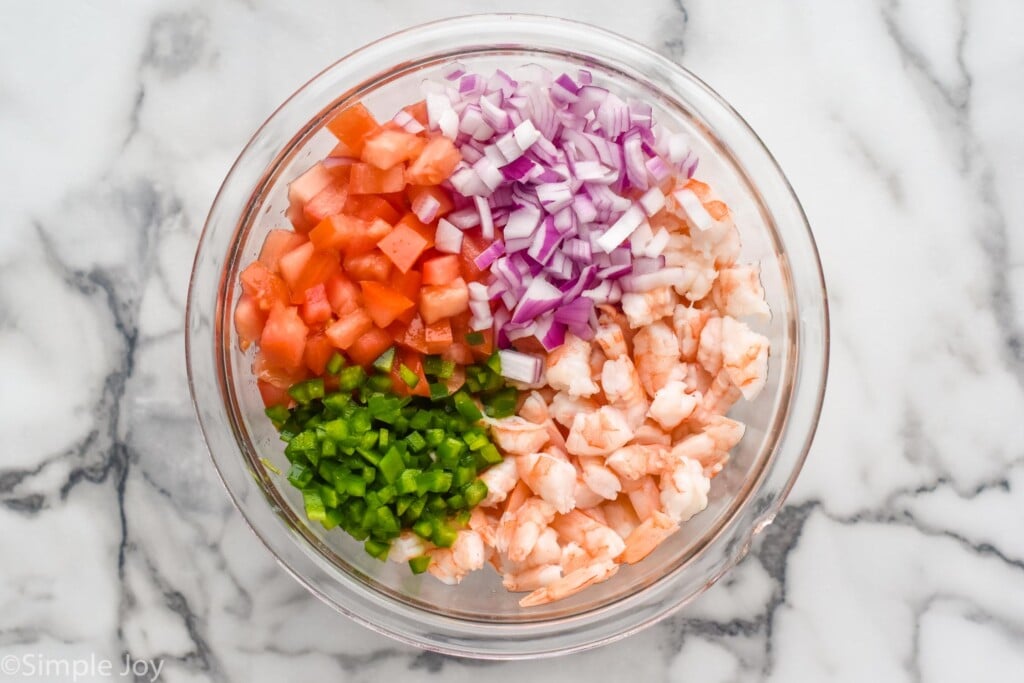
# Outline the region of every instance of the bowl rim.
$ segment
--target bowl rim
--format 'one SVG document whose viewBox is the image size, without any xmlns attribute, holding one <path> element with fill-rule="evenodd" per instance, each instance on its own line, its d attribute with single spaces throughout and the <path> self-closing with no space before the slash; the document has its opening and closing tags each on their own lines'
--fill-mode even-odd
<svg viewBox="0 0 1024 683">
<path fill-rule="evenodd" d="M 676 612 L 704 592 L 747 555 L 753 538 L 771 523 L 791 491 L 807 457 L 818 426 L 828 379 L 830 335 L 830 322 L 827 289 L 816 243 L 804 210 L 788 179 L 763 141 L 736 110 L 702 80 L 685 67 L 624 36 L 583 22 L 534 14 L 512 13 L 485 13 L 463 15 L 425 23 L 388 34 L 350 52 L 328 65 L 306 81 L 278 106 L 255 131 L 231 166 L 213 201 L 197 245 L 186 305 L 185 351 L 189 390 L 206 445 L 219 478 L 233 504 L 249 527 L 278 563 L 302 585 L 321 600 L 368 628 L 411 645 L 446 654 L 493 659 L 551 656 L 592 648 L 624 638 Z M 229 182 L 249 151 L 282 110 L 324 75 L 357 56 L 377 50 L 397 38 L 411 38 L 435 30 L 472 22 L 513 22 L 512 30 L 536 27 L 538 23 L 561 26 L 567 30 L 585 30 L 601 37 L 620 41 L 632 50 L 641 52 L 667 69 L 682 74 L 702 90 L 739 125 L 764 156 L 799 217 L 812 259 L 804 267 L 811 270 L 820 293 L 821 357 L 817 368 L 806 368 L 819 381 L 812 396 L 813 406 L 802 440 L 798 438 L 798 453 L 785 482 L 740 548 L 730 552 L 720 571 L 706 581 L 705 586 L 671 605 L 621 631 L 565 648 L 511 653 L 477 652 L 411 636 L 386 627 L 336 601 L 288 563 L 257 528 L 232 489 L 213 451 L 196 388 L 193 357 L 199 350 L 190 321 L 199 302 L 195 301 L 196 274 L 214 215 Z M 756 488 L 781 444 L 797 387 L 792 389 L 778 418 L 779 432 L 769 455 L 758 471 L 752 488 Z M 703 545 L 710 545 L 751 500 L 748 495 Z M 793 383 L 798 381 L 802 362 L 799 330 L 795 335 Z M 276 166 L 274 162 L 263 171 L 263 179 L 252 190 L 250 206 Z M 594 609 L 604 610 L 647 590 L 649 586 Z M 661 581 L 685 569 L 688 560 L 655 581 Z M 287 150 L 307 131 L 299 130 L 283 150 Z M 531 623 L 546 623 L 562 621 L 568 618 L 560 616 Z M 478 623 L 465 618 L 445 616 L 459 623 Z M 520 626 L 523 621 L 499 625 L 487 621 L 492 626 Z M 307 127 L 315 125 L 322 116 L 323 112 L 308 122 Z M 377 590 L 384 599 L 394 601 L 392 596 Z M 239 225 L 249 220 L 248 213 L 243 213 Z M 530 44 L 521 44 L 518 49 L 531 50 Z M 361 88 L 371 79 L 364 79 L 354 90 Z M 748 178 L 749 186 L 756 191 L 758 186 Z M 734 159 L 737 169 L 745 172 L 745 168 Z"/>
</svg>

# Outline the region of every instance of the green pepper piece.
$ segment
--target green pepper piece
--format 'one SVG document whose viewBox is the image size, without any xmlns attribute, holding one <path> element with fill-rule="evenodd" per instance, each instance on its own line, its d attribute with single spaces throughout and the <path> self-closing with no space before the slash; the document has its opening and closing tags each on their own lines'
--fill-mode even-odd
<svg viewBox="0 0 1024 683">
<path fill-rule="evenodd" d="M 465 337 L 466 343 L 472 346 L 478 346 L 484 344 L 485 340 L 483 333 L 478 331 L 474 331 L 466 334 Z"/>
<path fill-rule="evenodd" d="M 464 497 L 460 494 L 454 494 L 446 499 L 445 501 L 449 508 L 453 510 L 459 510 L 466 507 L 466 502 Z"/>
<path fill-rule="evenodd" d="M 287 476 L 288 481 L 297 488 L 303 488 L 307 486 L 313 478 L 314 474 L 312 470 L 306 466 L 300 463 L 293 463 L 289 469 Z"/>
<path fill-rule="evenodd" d="M 390 543 L 379 542 L 372 540 L 366 540 L 364 544 L 364 548 L 367 553 L 378 560 L 384 561 L 387 557 L 390 547 Z"/>
<path fill-rule="evenodd" d="M 349 403 L 351 399 L 349 395 L 341 392 L 335 392 L 326 396 L 323 400 L 324 406 L 335 413 L 340 414 Z"/>
<path fill-rule="evenodd" d="M 366 494 L 366 486 L 367 482 L 361 476 L 354 474 L 341 474 L 334 478 L 335 489 L 349 496 L 362 497 Z"/>
<path fill-rule="evenodd" d="M 396 353 L 395 348 L 392 346 L 382 353 L 373 363 L 373 367 L 380 372 L 386 374 L 391 372 L 394 362 Z"/>
<path fill-rule="evenodd" d="M 409 418 L 409 427 L 414 430 L 421 431 L 425 430 L 430 426 L 431 420 L 431 412 L 424 410 L 415 410 L 411 418 Z"/>
<path fill-rule="evenodd" d="M 440 470 L 430 470 L 424 472 L 417 476 L 417 490 L 421 495 L 428 492 L 441 493 L 447 492 L 450 489 L 453 478 L 451 472 Z"/>
<path fill-rule="evenodd" d="M 477 472 L 476 468 L 472 466 L 460 466 L 455 469 L 453 477 L 452 486 L 456 488 L 460 488 L 470 483 L 476 478 Z"/>
<path fill-rule="evenodd" d="M 518 391 L 513 387 L 507 387 L 497 391 L 494 395 L 485 400 L 485 409 L 488 415 L 495 418 L 507 417 L 515 414 L 516 406 L 518 399 Z"/>
<path fill-rule="evenodd" d="M 400 451 L 395 447 L 391 447 L 377 465 L 385 480 L 389 483 L 394 483 L 405 468 L 405 464 Z"/>
<path fill-rule="evenodd" d="M 479 431 L 468 431 L 463 436 L 463 440 L 471 451 L 478 451 L 490 443 L 490 442 L 486 435 Z"/>
<path fill-rule="evenodd" d="M 395 483 L 395 487 L 399 494 L 404 495 L 417 492 L 417 477 L 421 471 L 414 468 L 403 470 Z"/>
<path fill-rule="evenodd" d="M 326 365 L 326 372 L 332 375 L 337 375 L 345 365 L 344 357 L 338 352 L 336 351 L 331 356 Z"/>
<path fill-rule="evenodd" d="M 503 457 L 493 444 L 488 444 L 481 448 L 477 453 L 480 458 L 487 464 L 492 465 L 500 463 L 503 461 Z"/>
<path fill-rule="evenodd" d="M 454 404 L 456 409 L 464 418 L 473 422 L 480 420 L 483 416 L 472 397 L 464 391 L 460 390 L 454 394 Z"/>
<path fill-rule="evenodd" d="M 436 447 L 437 460 L 442 466 L 450 469 L 457 466 L 460 455 L 465 451 L 466 447 L 462 440 L 452 437 L 446 437 L 442 443 Z"/>
<path fill-rule="evenodd" d="M 426 506 L 427 500 L 427 496 L 417 496 L 403 515 L 403 519 L 407 524 L 411 524 L 417 521 L 422 514 Z"/>
<path fill-rule="evenodd" d="M 428 568 L 432 558 L 428 555 L 425 555 L 413 558 L 408 561 L 409 566 L 413 574 L 423 574 Z"/>
<path fill-rule="evenodd" d="M 428 446 L 435 447 L 442 443 L 445 437 L 445 433 L 443 429 L 428 429 L 425 433 L 425 439 Z"/>
<path fill-rule="evenodd" d="M 305 510 L 308 519 L 312 521 L 323 521 L 326 517 L 326 509 L 318 489 L 306 489 L 302 491 Z"/>
<path fill-rule="evenodd" d="M 428 540 L 432 537 L 434 530 L 434 524 L 432 520 L 427 518 L 421 518 L 411 526 L 412 531 L 422 538 Z"/>
<path fill-rule="evenodd" d="M 423 358 L 423 370 L 425 375 L 436 377 L 442 370 L 443 364 L 443 359 L 438 355 L 428 355 Z"/>
<path fill-rule="evenodd" d="M 400 364 L 399 369 L 399 375 L 403 382 L 410 388 L 415 388 L 419 382 L 419 376 L 404 364 Z"/>
<path fill-rule="evenodd" d="M 319 488 L 319 492 L 324 505 L 327 508 L 336 508 L 340 503 L 340 499 L 338 491 L 333 487 L 325 485 L 321 485 Z"/>
<path fill-rule="evenodd" d="M 344 420 L 339 418 L 325 422 L 322 426 L 327 437 L 335 442 L 345 442 L 350 435 L 349 426 Z"/>
<path fill-rule="evenodd" d="M 472 508 L 479 504 L 487 496 L 488 488 L 485 482 L 481 479 L 477 479 L 463 489 L 463 494 L 467 507 Z"/>
<path fill-rule="evenodd" d="M 418 453 L 424 450 L 427 446 L 426 440 L 420 432 L 414 431 L 409 434 L 405 439 L 411 451 Z"/>
<path fill-rule="evenodd" d="M 343 391 L 353 391 L 364 384 L 366 378 L 366 374 L 360 365 L 345 367 L 339 375 L 339 389 Z"/>
<path fill-rule="evenodd" d="M 443 382 L 438 382 L 434 383 L 429 383 L 428 386 L 431 401 L 439 401 L 448 397 L 449 393 L 447 385 Z"/>
<path fill-rule="evenodd" d="M 399 533 L 401 529 L 400 525 L 391 508 L 385 505 L 380 507 L 376 510 L 378 528 L 386 534 Z"/>
<path fill-rule="evenodd" d="M 381 375 L 375 374 L 367 379 L 366 387 L 374 392 L 383 393 L 389 393 L 392 389 L 392 381 L 390 377 L 386 375 Z"/>
<path fill-rule="evenodd" d="M 394 485 L 389 484 L 377 490 L 377 495 L 379 499 L 385 506 L 391 503 L 397 496 L 397 491 Z"/>
<path fill-rule="evenodd" d="M 335 442 L 329 439 L 325 439 L 321 444 L 320 455 L 325 458 L 334 458 L 337 454 L 337 447 Z"/>
<path fill-rule="evenodd" d="M 338 526 L 343 519 L 343 515 L 340 509 L 336 508 L 326 510 L 325 514 L 325 518 L 321 523 L 325 530 L 330 530 Z"/>
<path fill-rule="evenodd" d="M 382 428 L 379 430 L 378 443 L 379 447 L 383 449 L 387 448 L 390 440 L 390 436 L 389 432 L 387 428 Z"/>
<path fill-rule="evenodd" d="M 500 375 L 501 371 L 501 362 L 499 353 L 495 350 L 488 358 L 485 362 L 486 366 L 494 373 Z"/>
<path fill-rule="evenodd" d="M 266 416 L 274 423 L 276 428 L 280 429 L 289 416 L 289 410 L 284 405 L 275 405 L 265 409 Z"/>
<path fill-rule="evenodd" d="M 430 540 L 439 547 L 446 548 L 451 547 L 454 543 L 457 537 L 457 531 L 451 527 L 445 524 L 441 524 L 436 526 Z"/>
</svg>

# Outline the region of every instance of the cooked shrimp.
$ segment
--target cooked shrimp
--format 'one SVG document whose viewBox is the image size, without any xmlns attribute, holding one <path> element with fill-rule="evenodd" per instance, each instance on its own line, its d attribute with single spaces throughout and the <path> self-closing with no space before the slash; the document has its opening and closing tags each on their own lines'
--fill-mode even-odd
<svg viewBox="0 0 1024 683">
<path fill-rule="evenodd" d="M 578 473 L 574 493 L 574 499 L 577 507 L 584 509 L 590 508 L 600 504 L 606 499 L 591 489 L 584 481 L 582 473 Z"/>
<path fill-rule="evenodd" d="M 673 315 L 673 327 L 680 345 L 680 353 L 682 360 L 689 362 L 696 361 L 701 332 L 708 319 L 714 316 L 713 311 L 688 306 L 680 305 L 675 308 Z"/>
<path fill-rule="evenodd" d="M 664 253 L 667 267 L 682 268 L 682 275 L 673 285 L 675 292 L 692 302 L 704 299 L 710 292 L 717 275 L 713 256 L 696 247 L 688 235 L 678 233 L 671 235 L 668 246 Z"/>
<path fill-rule="evenodd" d="M 680 352 L 678 340 L 673 332 L 664 322 L 658 321 L 638 331 L 634 339 L 634 351 L 636 366 L 641 383 L 648 396 L 653 398 L 658 390 L 668 382 L 673 369 L 679 365 Z"/>
<path fill-rule="evenodd" d="M 550 437 L 545 426 L 528 421 L 518 416 L 513 416 L 500 419 L 485 418 L 485 422 L 490 426 L 490 432 L 497 447 L 507 454 L 521 455 L 538 451 L 548 442 Z"/>
<path fill-rule="evenodd" d="M 601 560 L 576 570 L 536 590 L 520 600 L 520 606 L 525 607 L 537 606 L 565 598 L 574 594 L 593 584 L 606 580 L 615 574 L 619 567 L 613 560 Z"/>
<path fill-rule="evenodd" d="M 771 314 L 765 299 L 765 294 L 759 279 L 759 270 L 757 265 L 736 265 L 722 270 L 711 292 L 712 301 L 722 314 L 737 318 L 750 315 L 767 318 Z"/>
<path fill-rule="evenodd" d="M 657 423 L 652 420 L 646 420 L 637 430 L 631 442 L 643 445 L 658 445 L 671 446 L 672 438 L 670 434 L 665 432 Z"/>
<path fill-rule="evenodd" d="M 586 486 L 604 499 L 614 499 L 621 489 L 621 483 L 615 473 L 605 465 L 603 456 L 578 456 L 577 459 L 579 463 L 583 481 Z"/>
<path fill-rule="evenodd" d="M 427 569 L 431 574 L 443 582 L 450 585 L 459 583 L 466 574 L 483 567 L 485 560 L 485 552 L 483 540 L 476 532 L 469 530 L 462 530 L 457 533 L 456 539 L 451 548 L 436 548 L 429 551 L 431 562 Z"/>
<path fill-rule="evenodd" d="M 623 294 L 621 303 L 622 309 L 628 320 L 630 327 L 634 329 L 641 328 L 665 317 L 671 315 L 677 302 L 677 298 L 671 287 L 663 286 L 643 292 L 631 292 Z"/>
<path fill-rule="evenodd" d="M 626 544 L 628 549 L 628 538 L 633 530 L 641 523 L 626 496 L 621 496 L 615 500 L 610 500 L 603 503 L 601 507 L 606 519 L 607 525 L 615 531 L 620 537 L 627 539 Z"/>
<path fill-rule="evenodd" d="M 588 397 L 598 392 L 600 388 L 591 380 L 590 363 L 591 347 L 589 343 L 580 339 L 571 333 L 567 333 L 564 344 L 547 355 L 546 382 L 552 387 L 560 391 L 567 391 L 572 397 Z"/>
<path fill-rule="evenodd" d="M 653 476 L 645 476 L 635 481 L 624 482 L 627 486 L 627 495 L 634 510 L 641 521 L 648 519 L 653 513 L 661 508 L 660 490 Z"/>
<path fill-rule="evenodd" d="M 605 464 L 623 479 L 636 480 L 648 474 L 659 472 L 664 467 L 664 457 L 667 450 L 665 446 L 653 444 L 630 444 L 618 449 L 606 458 Z"/>
<path fill-rule="evenodd" d="M 411 531 L 403 531 L 398 538 L 393 541 L 388 554 L 388 559 L 395 562 L 406 562 L 411 559 L 425 554 L 429 549 L 433 548 L 432 544 L 427 542 Z"/>
<path fill-rule="evenodd" d="M 765 337 L 752 331 L 746 324 L 726 315 L 722 320 L 721 342 L 722 365 L 732 383 L 738 387 L 748 401 L 753 398 L 764 388 L 767 377 L 767 366 L 769 343 Z"/>
<path fill-rule="evenodd" d="M 633 564 L 640 561 L 648 555 L 662 542 L 677 530 L 679 526 L 671 517 L 659 511 L 655 511 L 652 515 L 633 530 L 626 539 L 624 551 L 617 559 L 628 564 Z"/>
<path fill-rule="evenodd" d="M 670 380 L 678 380 L 683 382 L 686 388 L 687 393 L 700 394 L 705 394 L 712 385 L 714 378 L 698 361 L 691 363 L 684 363 L 676 368 L 670 377 Z"/>
<path fill-rule="evenodd" d="M 619 307 L 609 304 L 598 305 L 597 310 L 599 311 L 598 320 L 599 325 L 605 325 L 614 324 L 621 330 L 627 349 L 627 353 L 631 353 L 633 334 L 632 328 L 629 327 L 628 319 Z"/>
<path fill-rule="evenodd" d="M 503 502 L 519 480 L 516 462 L 514 458 L 506 458 L 502 462 L 488 468 L 479 477 L 487 486 L 487 494 L 480 505 L 484 507 L 490 507 Z"/>
<path fill-rule="evenodd" d="M 603 406 L 593 413 L 578 413 L 574 419 L 566 442 L 569 452 L 575 455 L 607 455 L 628 442 L 634 434 L 628 423 L 624 414 L 618 409 L 608 406 Z"/>
<path fill-rule="evenodd" d="M 596 401 L 584 398 L 576 398 L 565 392 L 557 392 L 549 405 L 550 416 L 557 422 L 567 428 L 571 427 L 576 415 L 580 413 L 589 413 L 596 412 L 600 405 Z"/>
<path fill-rule="evenodd" d="M 713 416 L 710 422 L 704 426 L 701 432 L 688 436 L 675 445 L 669 454 L 672 461 L 694 461 L 699 463 L 706 475 L 713 476 L 721 470 L 728 458 L 730 450 L 741 440 L 746 427 L 740 422 L 721 416 Z"/>
<path fill-rule="evenodd" d="M 605 324 L 600 325 L 596 331 L 594 340 L 601 349 L 606 357 L 612 360 L 617 359 L 623 356 L 628 356 L 629 352 L 622 329 L 617 323 L 610 322 Z"/>
<path fill-rule="evenodd" d="M 578 544 L 574 542 L 568 542 L 563 546 L 560 560 L 560 564 L 563 575 L 568 574 L 592 562 L 593 558 Z"/>
<path fill-rule="evenodd" d="M 628 356 L 623 355 L 614 360 L 608 360 L 604 362 L 601 375 L 601 384 L 603 392 L 610 405 L 619 409 L 624 412 L 630 425 L 634 430 L 642 424 L 647 413 L 648 403 L 637 369 Z"/>
<path fill-rule="evenodd" d="M 686 386 L 682 381 L 675 380 L 667 383 L 657 391 L 649 409 L 649 415 L 654 419 L 665 429 L 670 430 L 689 417 L 701 402 L 702 398 L 699 394 L 691 394 L 686 392 Z"/>
<path fill-rule="evenodd" d="M 544 426 L 550 439 L 551 444 L 565 451 L 565 442 L 564 437 L 552 419 L 548 404 L 539 392 L 533 391 L 524 401 L 519 411 L 519 416 L 532 422 Z"/>
<path fill-rule="evenodd" d="M 515 512 L 506 512 L 500 521 L 496 538 L 496 547 L 499 551 L 507 552 L 508 558 L 514 562 L 521 562 L 526 559 L 535 546 L 543 531 L 549 526 L 556 514 L 556 507 L 537 497 L 526 500 Z"/>
<path fill-rule="evenodd" d="M 660 481 L 660 500 L 664 512 L 676 522 L 684 522 L 706 508 L 708 501 L 707 495 L 710 488 L 710 479 L 705 475 L 699 462 L 688 458 L 676 459 L 675 465 L 663 472 Z"/>
<path fill-rule="evenodd" d="M 534 547 L 523 563 L 526 566 L 537 566 L 553 564 L 561 563 L 562 549 L 558 539 L 558 534 L 553 528 L 549 527 L 542 531 Z"/>
<path fill-rule="evenodd" d="M 503 578 L 503 585 L 509 592 L 521 592 L 534 591 L 549 585 L 562 577 L 562 567 L 558 564 L 536 566 L 514 573 L 504 573 Z"/>
<path fill-rule="evenodd" d="M 742 397 L 742 393 L 732 382 L 724 368 L 713 379 L 703 394 L 697 392 L 693 395 L 701 397 L 700 403 L 691 416 L 691 421 L 701 424 L 706 424 L 716 416 L 723 415 Z"/>
<path fill-rule="evenodd" d="M 566 514 L 557 516 L 550 524 L 559 534 L 561 538 L 578 544 L 593 557 L 616 557 L 624 547 L 624 540 L 609 527 L 578 510 L 574 510 Z"/>
<path fill-rule="evenodd" d="M 576 505 L 574 493 L 576 485 L 577 472 L 563 452 L 550 447 L 547 451 L 516 456 L 515 460 L 519 476 L 535 494 L 553 506 L 558 512 L 568 512 Z"/>
<path fill-rule="evenodd" d="M 716 375 L 722 367 L 722 318 L 714 317 L 708 320 L 702 329 L 697 354 L 697 359 L 700 365 L 712 376 Z"/>
<path fill-rule="evenodd" d="M 468 527 L 479 534 L 488 548 L 493 548 L 496 544 L 496 539 L 499 521 L 499 517 L 486 510 L 482 507 L 478 506 L 471 511 Z"/>
</svg>

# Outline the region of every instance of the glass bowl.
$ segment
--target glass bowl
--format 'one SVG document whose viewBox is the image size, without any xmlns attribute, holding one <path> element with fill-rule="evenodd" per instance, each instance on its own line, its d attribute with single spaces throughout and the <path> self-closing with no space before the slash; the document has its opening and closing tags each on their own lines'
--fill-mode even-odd
<svg viewBox="0 0 1024 683">
<path fill-rule="evenodd" d="M 439 652 L 492 659 L 540 656 L 576 651 L 622 638 L 674 612 L 707 589 L 746 554 L 754 537 L 773 520 L 801 467 L 817 424 L 826 377 L 828 336 L 826 295 L 817 252 L 803 210 L 773 158 L 740 115 L 693 74 L 640 45 L 593 26 L 545 17 L 483 14 L 431 23 L 383 38 L 341 59 L 300 88 L 258 130 L 232 167 L 213 204 L 196 255 L 188 299 L 186 349 L 191 392 L 208 447 L 228 493 L 255 533 L 293 576 L 326 603 L 371 628 L 405 642 Z M 341 530 L 327 532 L 305 520 L 300 493 L 265 463 L 287 470 L 281 442 L 264 414 L 250 366 L 251 357 L 239 351 L 231 321 L 239 270 L 254 259 L 268 230 L 286 225 L 287 183 L 328 152 L 334 142 L 322 125 L 338 110 L 358 98 L 382 117 L 419 98 L 419 82 L 437 77 L 453 59 L 480 73 L 527 63 L 539 63 L 556 72 L 588 68 L 597 83 L 652 102 L 657 120 L 689 134 L 700 159 L 697 176 L 708 181 L 731 207 L 743 240 L 743 259 L 759 261 L 772 319 L 759 328 L 772 342 L 767 388 L 755 401 L 738 403 L 731 415 L 747 424 L 747 432 L 724 472 L 713 480 L 708 508 L 643 561 L 564 601 L 524 610 L 490 569 L 473 573 L 458 586 L 445 586 L 428 575 L 412 576 L 404 564 L 377 562 Z"/>
</svg>

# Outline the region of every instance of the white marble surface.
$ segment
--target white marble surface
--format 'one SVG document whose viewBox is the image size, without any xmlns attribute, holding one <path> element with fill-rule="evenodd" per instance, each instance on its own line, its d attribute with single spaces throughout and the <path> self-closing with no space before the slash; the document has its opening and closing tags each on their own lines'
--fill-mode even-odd
<svg viewBox="0 0 1024 683">
<path fill-rule="evenodd" d="M 569 680 L 790 681 L 962 681 L 983 666 L 988 680 L 1018 680 L 1024 667 L 1024 283 L 1024 41 L 1024 4 L 1017 0 L 773 2 L 702 0 L 489 1 L 157 2 L 0 0 L 0 428 L 5 437 L 0 473 L 0 654 L 47 659 L 164 659 L 160 681 L 508 680 L 560 674 Z M 203 448 L 186 392 L 182 338 L 183 305 L 193 250 L 213 193 L 249 134 L 296 85 L 353 47 L 393 30 L 442 15 L 512 8 L 586 19 L 640 40 L 692 68 L 735 105 L 767 142 L 792 180 L 815 229 L 831 293 L 834 338 L 831 379 L 819 436 L 789 503 L 748 560 L 683 614 L 624 642 L 565 660 L 483 665 L 419 652 L 364 630 L 320 604 L 280 570 L 230 506 Z M 0 680 L 28 680 L 5 669 Z"/>
</svg>

